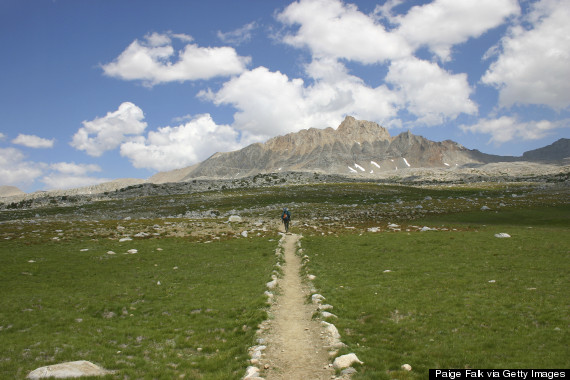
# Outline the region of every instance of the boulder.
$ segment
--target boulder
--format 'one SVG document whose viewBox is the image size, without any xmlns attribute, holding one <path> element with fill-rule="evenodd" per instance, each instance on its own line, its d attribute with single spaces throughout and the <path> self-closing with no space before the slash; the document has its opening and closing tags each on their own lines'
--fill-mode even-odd
<svg viewBox="0 0 570 380">
<path fill-rule="evenodd" d="M 228 221 L 231 222 L 241 222 L 243 221 L 241 217 L 237 215 L 232 215 L 230 216 Z"/>
<path fill-rule="evenodd" d="M 493 235 L 497 238 L 510 238 L 511 236 L 509 234 L 505 233 L 500 233 Z"/>
<path fill-rule="evenodd" d="M 333 363 L 333 367 L 336 369 L 342 369 L 346 368 L 351 367 L 353 363 L 363 364 L 354 353 L 350 353 L 350 354 L 343 355 L 336 358 Z"/>
<path fill-rule="evenodd" d="M 67 362 L 38 368 L 30 372 L 27 377 L 29 379 L 40 379 L 53 377 L 54 378 L 76 378 L 86 376 L 103 376 L 114 373 L 112 371 L 106 370 L 88 361 L 82 360 L 81 361 Z"/>
</svg>

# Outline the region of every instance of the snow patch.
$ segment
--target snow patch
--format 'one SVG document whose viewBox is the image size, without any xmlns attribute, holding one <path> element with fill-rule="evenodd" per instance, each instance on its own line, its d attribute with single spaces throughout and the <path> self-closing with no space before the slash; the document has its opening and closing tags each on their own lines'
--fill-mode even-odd
<svg viewBox="0 0 570 380">
<path fill-rule="evenodd" d="M 380 165 L 377 163 L 373 161 L 370 162 L 370 163 L 378 168 L 380 168 Z"/>
<path fill-rule="evenodd" d="M 363 167 L 355 163 L 355 167 L 364 172 L 365 170 Z"/>
<path fill-rule="evenodd" d="M 407 158 L 403 158 L 403 159 L 405 163 L 408 167 L 412 167 L 411 166 L 406 159 Z"/>
<path fill-rule="evenodd" d="M 348 167 L 348 168 L 351 172 L 356 173 L 357 173 L 357 171 L 349 166 Z"/>
</svg>

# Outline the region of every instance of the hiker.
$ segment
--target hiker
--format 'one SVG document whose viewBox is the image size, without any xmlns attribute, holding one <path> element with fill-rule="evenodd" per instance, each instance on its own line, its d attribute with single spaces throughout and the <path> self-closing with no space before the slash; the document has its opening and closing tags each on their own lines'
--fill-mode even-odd
<svg viewBox="0 0 570 380">
<path fill-rule="evenodd" d="M 285 227 L 285 233 L 287 233 L 288 232 L 289 224 L 291 218 L 291 214 L 286 207 L 285 207 L 281 216 L 281 219 Z"/>
</svg>

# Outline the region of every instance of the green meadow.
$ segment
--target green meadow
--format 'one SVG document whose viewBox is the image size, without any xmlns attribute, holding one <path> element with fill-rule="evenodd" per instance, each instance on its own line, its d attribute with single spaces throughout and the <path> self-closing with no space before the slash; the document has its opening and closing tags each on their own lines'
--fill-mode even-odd
<svg viewBox="0 0 570 380">
<path fill-rule="evenodd" d="M 567 186 L 523 183 L 511 184 L 484 183 L 455 186 L 431 186 L 419 187 L 365 183 L 342 183 L 271 187 L 97 201 L 63 206 L 53 202 L 42 208 L 27 208 L 26 204 L 0 212 L 0 378 L 23 378 L 34 368 L 66 361 L 88 360 L 116 372 L 108 379 L 241 379 L 248 364 L 248 348 L 256 343 L 256 326 L 268 317 L 265 290 L 276 264 L 277 230 L 280 206 L 288 205 L 293 213 L 292 232 L 302 234 L 302 252 L 311 258 L 304 270 L 316 276 L 315 287 L 334 308 L 334 322 L 347 346 L 340 353 L 355 352 L 363 362 L 353 379 L 424 379 L 429 368 L 570 368 L 570 305 L 570 200 Z M 208 219 L 184 218 L 185 213 L 195 213 L 208 210 Z M 245 220 L 240 223 L 228 223 L 228 214 L 240 214 Z M 411 364 L 412 372 L 401 371 L 401 364 Z M 509 233 L 510 238 L 495 238 L 496 233 Z M 397 231 L 387 228 L 391 222 L 400 225 Z M 420 233 L 424 225 L 434 229 Z"/>
<path fill-rule="evenodd" d="M 435 231 L 394 232 L 355 234 L 327 237 L 311 236 L 302 240 L 303 252 L 311 258 L 306 269 L 317 277 L 314 283 L 339 318 L 332 318 L 347 346 L 341 353 L 354 352 L 365 363 L 353 379 L 425 379 L 430 368 L 569 368 L 570 284 L 570 206 L 551 208 L 509 210 L 503 213 L 474 212 L 448 215 L 420 220 L 414 223 L 441 228 Z M 411 364 L 412 372 L 401 371 L 402 364 Z M 512 238 L 497 238 L 493 235 L 507 232 Z"/>
<path fill-rule="evenodd" d="M 0 302 L 0 378 L 23 378 L 36 367 L 68 361 L 89 360 L 117 373 L 109 378 L 155 379 L 237 379 L 243 376 L 248 358 L 247 349 L 253 344 L 258 324 L 266 318 L 264 290 L 275 262 L 275 242 L 268 239 L 245 239 L 202 244 L 172 238 L 123 242 L 72 239 L 67 242 L 52 242 L 42 243 L 11 241 L 1 243 L 0 268 L 2 287 Z M 132 254 L 124 254 L 133 249 L 139 252 Z"/>
</svg>

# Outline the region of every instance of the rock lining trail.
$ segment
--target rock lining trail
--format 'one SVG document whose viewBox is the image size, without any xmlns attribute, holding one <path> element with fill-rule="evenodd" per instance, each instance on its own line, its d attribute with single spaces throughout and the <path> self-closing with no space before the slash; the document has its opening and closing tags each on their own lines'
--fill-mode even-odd
<svg viewBox="0 0 570 380">
<path fill-rule="evenodd" d="M 260 361 L 260 368 L 264 368 L 262 376 L 267 380 L 293 380 L 302 379 L 321 380 L 335 378 L 334 371 L 330 365 L 330 361 L 319 321 L 311 318 L 316 307 L 306 301 L 310 293 L 307 285 L 303 283 L 300 274 L 301 260 L 296 253 L 296 245 L 301 236 L 293 234 L 285 234 L 283 247 L 285 260 L 283 277 L 279 281 L 279 286 L 281 293 L 277 297 L 277 302 L 272 305 L 270 312 L 271 317 L 269 329 L 263 334 L 267 347 Z"/>
</svg>

